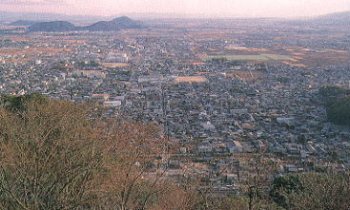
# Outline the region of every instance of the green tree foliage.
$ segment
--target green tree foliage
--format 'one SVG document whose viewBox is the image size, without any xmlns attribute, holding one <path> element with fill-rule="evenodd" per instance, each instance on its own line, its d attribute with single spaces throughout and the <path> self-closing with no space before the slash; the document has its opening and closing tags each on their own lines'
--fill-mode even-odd
<svg viewBox="0 0 350 210">
<path fill-rule="evenodd" d="M 288 195 L 292 193 L 298 193 L 302 191 L 303 187 L 301 182 L 299 176 L 293 175 L 289 175 L 291 176 L 284 176 L 276 178 L 273 182 L 271 188 L 270 195 L 275 202 L 279 205 L 287 209 L 289 209 L 291 205 L 287 195 Z"/>
<path fill-rule="evenodd" d="M 21 96 L 14 96 L 6 95 L 0 96 L 0 107 L 4 108 L 12 112 L 16 113 L 20 113 L 24 112 L 26 108 L 26 104 L 31 103 L 29 102 L 42 103 L 47 102 L 47 98 L 39 94 L 35 93 L 33 94 Z"/>
<path fill-rule="evenodd" d="M 349 175 L 342 174 L 322 173 L 310 173 L 308 174 L 304 174 L 292 175 L 278 178 L 275 180 L 270 194 L 275 201 L 280 205 L 289 210 L 321 210 L 350 209 L 350 190 Z"/>
<path fill-rule="evenodd" d="M 341 125 L 350 125 L 350 103 L 349 90 L 345 89 L 335 86 L 328 86 L 320 88 L 319 93 L 321 97 L 322 101 L 324 101 L 326 107 L 328 120 L 332 122 Z"/>
<path fill-rule="evenodd" d="M 340 87 L 334 86 L 325 86 L 320 88 L 319 93 L 322 96 L 328 98 L 334 97 L 335 98 L 342 96 L 343 96 L 349 93 L 349 91 Z"/>
<path fill-rule="evenodd" d="M 327 115 L 329 120 L 337 124 L 344 125 L 350 125 L 350 97 L 346 97 L 346 98 L 339 99 L 330 104 L 326 107 L 327 111 Z"/>
</svg>

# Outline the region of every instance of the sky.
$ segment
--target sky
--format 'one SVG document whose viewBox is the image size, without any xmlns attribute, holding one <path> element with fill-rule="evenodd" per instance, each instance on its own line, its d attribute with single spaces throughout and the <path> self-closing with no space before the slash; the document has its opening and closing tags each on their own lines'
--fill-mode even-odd
<svg viewBox="0 0 350 210">
<path fill-rule="evenodd" d="M 350 0 L 0 0 L 0 11 L 19 12 L 50 13 L 56 13 L 70 15 L 107 16 L 131 14 L 139 13 L 146 14 L 157 14 L 186 15 L 206 17 L 308 17 L 343 11 L 350 11 Z"/>
</svg>

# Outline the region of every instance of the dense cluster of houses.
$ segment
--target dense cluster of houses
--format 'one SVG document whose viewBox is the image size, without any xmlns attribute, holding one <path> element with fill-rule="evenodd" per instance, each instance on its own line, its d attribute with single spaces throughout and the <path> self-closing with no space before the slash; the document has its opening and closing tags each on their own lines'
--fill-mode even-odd
<svg viewBox="0 0 350 210">
<path fill-rule="evenodd" d="M 114 35 L 90 34 L 59 35 L 65 39 L 59 39 L 54 35 L 45 37 L 46 42 L 34 37 L 31 42 L 0 41 L 0 47 L 37 50 L 38 55 L 32 58 L 25 53 L 0 54 L 0 92 L 15 95 L 37 92 L 56 98 L 75 101 L 95 101 L 106 108 L 108 116 L 120 116 L 137 121 L 158 123 L 167 139 L 177 143 L 179 147 L 169 158 L 167 176 L 178 179 L 194 176 L 204 177 L 207 183 L 213 183 L 218 191 L 233 191 L 242 180 L 252 173 L 249 167 L 257 153 L 275 164 L 274 175 L 288 173 L 319 170 L 328 166 L 341 172 L 350 168 L 350 160 L 348 156 L 350 149 L 350 129 L 328 123 L 325 110 L 318 95 L 318 89 L 325 85 L 349 86 L 350 77 L 349 64 L 342 64 L 317 68 L 299 68 L 277 62 L 218 62 L 201 60 L 203 50 L 210 48 L 220 50 L 233 43 L 213 38 L 209 40 L 195 40 L 185 36 L 168 35 L 150 36 L 129 36 L 125 38 Z M 52 54 L 47 54 L 44 47 L 68 49 Z"/>
</svg>

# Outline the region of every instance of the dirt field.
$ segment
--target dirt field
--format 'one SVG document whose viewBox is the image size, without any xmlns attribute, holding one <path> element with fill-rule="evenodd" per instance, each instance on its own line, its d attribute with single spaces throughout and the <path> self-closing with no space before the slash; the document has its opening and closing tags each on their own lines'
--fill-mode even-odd
<svg viewBox="0 0 350 210">
<path fill-rule="evenodd" d="M 104 63 L 101 65 L 107 68 L 120 68 L 127 67 L 130 65 L 126 63 Z"/>
<path fill-rule="evenodd" d="M 182 77 L 177 77 L 175 80 L 176 83 L 201 83 L 209 81 L 204 77 L 202 76 L 184 76 Z"/>
</svg>

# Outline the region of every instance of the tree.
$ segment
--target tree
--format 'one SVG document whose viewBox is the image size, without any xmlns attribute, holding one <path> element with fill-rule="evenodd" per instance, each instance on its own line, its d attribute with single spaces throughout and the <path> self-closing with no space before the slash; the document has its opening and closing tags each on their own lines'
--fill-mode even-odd
<svg viewBox="0 0 350 210">
<path fill-rule="evenodd" d="M 327 115 L 329 120 L 337 124 L 344 125 L 350 125 L 350 97 L 345 97 L 347 98 L 339 99 L 337 100 L 332 103 L 331 103 L 326 107 L 327 109 Z"/>
<path fill-rule="evenodd" d="M 103 154 L 104 158 L 103 165 L 107 172 L 101 175 L 100 180 L 104 180 L 99 183 L 102 203 L 107 203 L 117 209 L 123 210 L 130 209 L 144 209 L 153 205 L 156 197 L 167 189 L 163 184 L 163 180 L 166 169 L 162 163 L 164 161 L 166 150 L 165 140 L 160 138 L 160 130 L 155 126 L 139 123 L 117 122 L 110 122 L 102 126 L 107 126 L 107 131 L 104 138 Z"/>
<path fill-rule="evenodd" d="M 244 192 L 247 202 L 247 209 L 250 210 L 264 208 L 269 209 L 271 201 L 268 195 L 268 190 L 271 184 L 272 180 L 271 175 L 276 173 L 277 168 L 275 162 L 271 161 L 270 156 L 263 152 L 255 154 L 248 160 L 247 165 L 249 172 L 246 177 L 241 188 L 241 191 Z"/>
<path fill-rule="evenodd" d="M 164 193 L 171 193 L 165 183 L 164 175 L 166 171 L 167 147 L 165 140 L 159 137 L 161 133 L 157 126 L 143 123 L 127 122 L 121 119 L 99 119 L 100 110 L 85 104 L 76 104 L 65 101 L 53 100 L 37 95 L 16 97 L 2 97 L 0 113 L 0 209 L 115 209 L 119 210 L 134 209 L 147 209 L 158 206 L 162 197 L 172 199 Z"/>
<path fill-rule="evenodd" d="M 342 88 L 335 86 L 328 86 L 320 88 L 319 93 L 321 96 L 322 101 L 325 102 L 326 112 L 327 110 L 327 116 L 329 120 L 330 121 L 337 124 L 344 125 L 350 125 L 350 96 L 349 98 L 350 91 L 347 89 Z"/>
<path fill-rule="evenodd" d="M 345 209 L 350 209 L 350 188 L 349 175 L 345 174 L 323 173 L 311 173 L 307 174 L 302 174 L 284 177 L 285 178 L 279 178 L 274 182 L 275 184 L 271 195 L 274 196 L 278 203 L 286 206 L 286 209 L 295 210 L 322 210 Z"/>
<path fill-rule="evenodd" d="M 163 192 L 165 193 L 160 194 L 158 198 L 158 205 L 150 209 L 155 210 L 175 210 L 173 209 L 180 210 L 193 210 L 198 209 L 197 206 L 199 200 L 199 196 L 196 191 L 192 188 L 184 187 L 180 187 L 172 183 L 167 182 L 166 185 L 168 186 L 166 191 Z"/>
<path fill-rule="evenodd" d="M 298 193 L 302 191 L 303 187 L 301 182 L 299 178 L 299 176 L 290 175 L 288 176 L 284 176 L 278 177 L 273 181 L 270 193 L 270 195 L 275 202 L 279 205 L 287 209 L 291 209 L 290 205 L 291 205 L 287 195 L 291 194 L 292 193 Z"/>
<path fill-rule="evenodd" d="M 62 101 L 48 100 L 35 95 L 16 98 L 8 98 L 4 108 L 0 108 L 0 149 L 1 153 L 0 160 L 0 209 L 67 209 L 88 206 L 93 202 L 95 195 L 90 192 L 91 184 L 96 174 L 101 168 L 101 155 L 98 151 L 96 142 L 98 138 L 91 122 L 86 119 L 87 112 L 85 107 Z"/>
<path fill-rule="evenodd" d="M 343 97 L 344 95 L 349 94 L 349 90 L 340 87 L 334 86 L 324 86 L 319 89 L 319 94 L 323 97 L 327 99 L 328 98 L 332 98 Z"/>
</svg>

